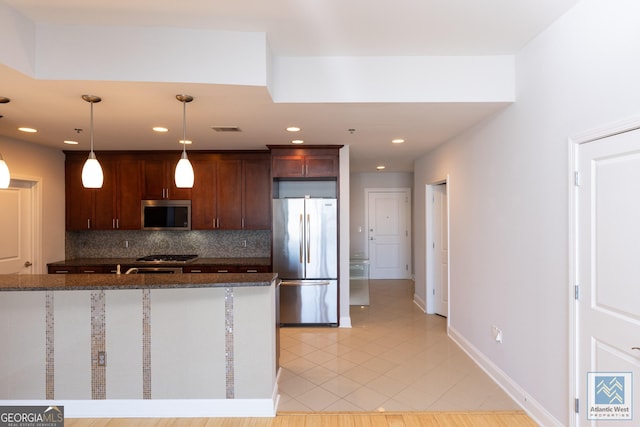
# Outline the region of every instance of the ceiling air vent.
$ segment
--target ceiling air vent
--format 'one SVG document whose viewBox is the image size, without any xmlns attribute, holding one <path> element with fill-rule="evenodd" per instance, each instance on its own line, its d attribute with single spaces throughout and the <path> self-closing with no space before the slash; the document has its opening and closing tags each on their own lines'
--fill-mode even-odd
<svg viewBox="0 0 640 427">
<path fill-rule="evenodd" d="M 241 129 L 237 126 L 213 126 L 211 127 L 214 131 L 219 132 L 241 132 Z"/>
</svg>

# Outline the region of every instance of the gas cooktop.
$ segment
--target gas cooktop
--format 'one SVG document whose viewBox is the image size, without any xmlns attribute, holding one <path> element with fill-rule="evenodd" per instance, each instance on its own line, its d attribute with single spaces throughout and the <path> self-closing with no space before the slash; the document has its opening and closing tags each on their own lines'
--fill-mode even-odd
<svg viewBox="0 0 640 427">
<path fill-rule="evenodd" d="M 143 262 L 154 262 L 158 263 L 165 262 L 182 263 L 186 263 L 195 260 L 199 256 L 197 255 L 166 254 L 156 254 L 142 257 L 136 259 L 136 261 Z"/>
</svg>

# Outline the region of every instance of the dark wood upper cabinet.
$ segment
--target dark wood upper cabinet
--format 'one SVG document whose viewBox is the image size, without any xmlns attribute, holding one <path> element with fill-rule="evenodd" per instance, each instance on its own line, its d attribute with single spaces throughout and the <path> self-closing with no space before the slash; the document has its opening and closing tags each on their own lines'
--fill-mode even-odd
<svg viewBox="0 0 640 427">
<path fill-rule="evenodd" d="M 102 189 L 86 189 L 82 186 L 81 171 L 87 156 L 87 152 L 66 152 L 65 172 L 66 198 L 66 230 L 136 230 L 141 228 L 141 200 L 154 199 L 192 200 L 192 228 L 196 230 L 210 230 L 271 229 L 271 189 L 270 170 L 271 160 L 269 152 L 246 152 L 191 152 L 189 157 L 194 169 L 195 181 L 192 189 L 179 189 L 175 187 L 173 175 L 180 154 L 161 152 L 95 152 L 103 170 L 104 181 Z"/>
<path fill-rule="evenodd" d="M 271 165 L 273 178 L 337 178 L 339 174 L 339 149 L 343 146 L 328 146 L 297 148 L 292 148 L 289 146 L 270 146 L 272 163 Z"/>
<path fill-rule="evenodd" d="M 94 196 L 95 190 L 91 189 L 87 189 L 83 187 L 81 176 L 84 163 L 87 157 L 86 152 L 83 155 L 67 156 L 65 162 L 65 201 L 66 223 L 66 229 L 71 231 L 76 230 L 88 230 L 95 226 L 94 210 Z"/>
<path fill-rule="evenodd" d="M 137 159 L 103 153 L 96 154 L 102 168 L 104 180 L 102 188 L 96 189 L 85 189 L 82 184 L 81 176 L 82 168 L 87 157 L 87 153 L 67 153 L 65 166 L 66 208 L 66 230 L 100 230 L 123 229 L 140 229 L 140 163 Z"/>
<path fill-rule="evenodd" d="M 174 178 L 175 168 L 180 158 L 180 152 L 170 152 L 166 153 L 148 153 L 142 161 L 142 199 L 149 200 L 159 200 L 163 199 L 178 200 L 186 200 L 191 199 L 191 189 L 185 188 L 176 188 Z"/>
<path fill-rule="evenodd" d="M 238 159 L 222 156 L 218 162 L 217 199 L 218 228 L 225 229 L 242 229 L 242 205 L 243 197 L 241 184 L 242 176 L 242 161 Z"/>
<path fill-rule="evenodd" d="M 192 190 L 192 207 L 191 211 L 192 217 L 191 223 L 193 229 L 207 230 L 217 228 L 217 178 L 218 174 L 217 169 L 217 156 L 209 154 L 196 154 L 190 156 L 190 160 L 194 169 L 194 186 Z"/>
<path fill-rule="evenodd" d="M 198 153 L 191 156 L 196 177 L 192 195 L 192 229 L 224 229 L 228 230 L 249 229 L 269 229 L 271 225 L 271 192 L 269 169 L 269 154 L 265 153 L 229 154 L 216 154 Z"/>
<path fill-rule="evenodd" d="M 270 160 L 268 154 L 259 159 L 252 159 L 244 160 L 243 165 L 243 206 L 243 228 L 248 229 L 271 229 L 271 197 Z"/>
</svg>

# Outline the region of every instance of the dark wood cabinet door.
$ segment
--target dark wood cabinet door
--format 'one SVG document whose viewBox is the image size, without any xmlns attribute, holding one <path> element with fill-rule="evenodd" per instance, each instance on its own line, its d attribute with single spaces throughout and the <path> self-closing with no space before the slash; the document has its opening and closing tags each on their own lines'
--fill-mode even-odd
<svg viewBox="0 0 640 427">
<path fill-rule="evenodd" d="M 101 155 L 98 159 L 101 165 L 103 173 L 103 184 L 102 188 L 94 190 L 94 223 L 91 229 L 100 230 L 110 230 L 116 228 L 116 192 L 117 182 L 116 171 L 117 169 L 115 160 Z"/>
<path fill-rule="evenodd" d="M 137 230 L 141 228 L 141 185 L 142 181 L 141 176 L 140 160 L 126 157 L 123 157 L 117 160 L 117 191 L 116 195 L 117 205 L 116 228 L 124 230 Z"/>
<path fill-rule="evenodd" d="M 81 176 L 83 166 L 86 159 L 86 155 L 71 156 L 67 156 L 65 163 L 65 207 L 66 229 L 70 231 L 85 230 L 92 229 L 94 218 L 94 189 L 85 189 L 83 186 Z"/>
<path fill-rule="evenodd" d="M 339 177 L 339 154 L 338 147 L 334 148 L 321 147 L 313 148 L 287 148 L 271 146 L 272 156 L 272 174 L 273 178 L 335 178 Z"/>
<path fill-rule="evenodd" d="M 268 157 L 263 159 L 249 160 L 245 160 L 243 166 L 243 229 L 270 229 L 271 225 L 271 196 L 270 163 Z"/>
<path fill-rule="evenodd" d="M 180 158 L 180 153 L 169 153 L 165 154 L 157 154 L 143 160 L 142 169 L 143 176 L 142 185 L 142 199 L 153 200 L 169 199 L 176 200 L 184 200 L 191 199 L 191 189 L 177 188 L 174 180 L 175 168 Z"/>
<path fill-rule="evenodd" d="M 305 176 L 310 177 L 337 177 L 339 170 L 338 155 L 310 155 L 305 157 Z"/>
<path fill-rule="evenodd" d="M 272 174 L 274 178 L 300 177 L 304 177 L 304 156 L 298 155 L 274 155 L 272 158 Z"/>
<path fill-rule="evenodd" d="M 222 157 L 218 160 L 217 183 L 217 206 L 218 228 L 223 229 L 242 229 L 242 223 L 242 161 L 238 159 L 229 159 Z"/>
<path fill-rule="evenodd" d="M 48 274 L 73 274 L 77 273 L 77 268 L 75 267 L 59 266 L 48 266 Z"/>
<path fill-rule="evenodd" d="M 191 160 L 194 170 L 195 179 L 192 194 L 192 229 L 201 230 L 208 230 L 216 228 L 217 212 L 216 214 L 217 196 L 217 157 L 210 155 L 204 155 L 202 156 L 194 156 Z"/>
<path fill-rule="evenodd" d="M 142 199 L 149 200 L 157 200 L 164 199 L 166 191 L 165 178 L 165 161 L 162 159 L 155 159 L 149 158 L 144 160 L 143 161 L 142 168 L 143 178 Z"/>
</svg>

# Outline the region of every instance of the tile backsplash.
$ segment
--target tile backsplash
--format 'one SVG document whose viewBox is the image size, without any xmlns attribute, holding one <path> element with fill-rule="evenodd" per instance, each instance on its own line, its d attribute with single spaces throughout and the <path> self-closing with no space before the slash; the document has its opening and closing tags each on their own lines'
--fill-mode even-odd
<svg viewBox="0 0 640 427">
<path fill-rule="evenodd" d="M 129 231 L 94 231 L 66 232 L 65 259 L 90 258 L 132 258 L 155 254 L 196 254 L 202 257 L 225 258 L 240 258 L 271 257 L 271 230 L 226 230 L 204 231 L 161 231 L 131 230 Z"/>
</svg>

